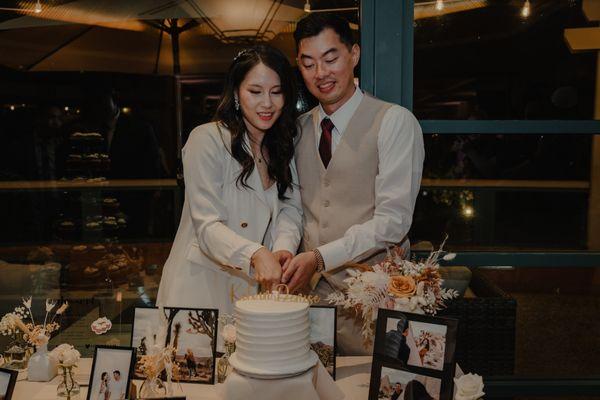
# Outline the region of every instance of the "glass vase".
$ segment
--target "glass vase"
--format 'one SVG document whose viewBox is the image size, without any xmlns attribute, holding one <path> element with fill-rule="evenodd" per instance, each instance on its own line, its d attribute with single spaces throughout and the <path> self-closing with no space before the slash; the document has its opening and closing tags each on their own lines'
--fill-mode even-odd
<svg viewBox="0 0 600 400">
<path fill-rule="evenodd" d="M 161 379 L 157 377 L 149 377 L 144 380 L 141 386 L 139 392 L 139 398 L 143 399 L 162 398 L 166 398 L 166 388 Z"/>
<path fill-rule="evenodd" d="M 73 373 L 73 368 L 71 365 L 70 367 L 60 366 L 59 370 L 59 374 L 61 377 L 61 381 L 57 388 L 57 395 L 59 398 L 63 398 L 67 400 L 72 400 L 79 399 L 80 387 L 78 383 L 74 380 Z"/>
<path fill-rule="evenodd" d="M 228 358 L 229 358 L 227 354 L 223 354 L 223 356 L 218 360 L 217 365 L 217 382 L 222 384 L 225 380 L 228 374 L 229 374 L 230 366 Z"/>
</svg>

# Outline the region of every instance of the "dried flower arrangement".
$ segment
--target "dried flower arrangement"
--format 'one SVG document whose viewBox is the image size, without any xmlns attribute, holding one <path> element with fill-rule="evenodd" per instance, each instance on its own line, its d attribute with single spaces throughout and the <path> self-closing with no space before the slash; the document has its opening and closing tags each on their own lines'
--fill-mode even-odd
<svg viewBox="0 0 600 400">
<path fill-rule="evenodd" d="M 348 269 L 349 277 L 343 281 L 349 286 L 343 292 L 339 291 L 331 293 L 326 300 L 331 303 L 352 311 L 362 320 L 361 333 L 365 347 L 371 343 L 374 333 L 374 322 L 377 317 L 377 309 L 383 308 L 415 313 L 434 315 L 445 306 L 445 301 L 458 297 L 458 291 L 442 288 L 443 281 L 439 272 L 439 259 L 450 260 L 454 258 L 455 254 L 443 252 L 444 241 L 439 249 L 432 252 L 427 259 L 419 261 L 415 260 L 404 260 L 399 249 L 388 250 L 388 255 L 383 261 L 372 266 L 363 266 L 359 269 Z"/>
</svg>

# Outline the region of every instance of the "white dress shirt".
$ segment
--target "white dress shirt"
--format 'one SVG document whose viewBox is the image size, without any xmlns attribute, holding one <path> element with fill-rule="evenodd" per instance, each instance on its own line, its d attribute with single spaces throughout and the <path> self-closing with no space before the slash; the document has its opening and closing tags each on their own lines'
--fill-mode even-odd
<svg viewBox="0 0 600 400">
<path fill-rule="evenodd" d="M 412 113 L 399 105 L 394 105 L 384 114 L 379 133 L 377 145 L 379 158 L 375 189 L 375 204 L 374 217 L 367 222 L 350 227 L 342 237 L 319 247 L 327 270 L 335 268 L 349 262 L 359 262 L 375 249 L 381 249 L 400 242 L 407 234 L 411 226 L 413 213 L 420 186 L 425 152 L 421 127 Z M 315 128 L 317 147 L 321 136 L 320 123 L 324 117 L 329 117 L 335 126 L 332 133 L 332 157 L 353 115 L 356 111 L 364 95 L 358 86 L 352 97 L 331 115 L 327 115 L 319 104 L 319 121 Z"/>
</svg>

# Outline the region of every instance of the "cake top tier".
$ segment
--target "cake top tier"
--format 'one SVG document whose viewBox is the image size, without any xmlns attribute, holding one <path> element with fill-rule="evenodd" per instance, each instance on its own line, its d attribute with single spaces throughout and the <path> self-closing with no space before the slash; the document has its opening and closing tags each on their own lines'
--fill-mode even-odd
<svg viewBox="0 0 600 400">
<path fill-rule="evenodd" d="M 275 298 L 269 299 L 254 299 L 243 299 L 236 302 L 236 310 L 239 312 L 251 314 L 284 314 L 293 313 L 308 309 L 310 303 L 303 301 L 291 301 L 279 300 Z"/>
</svg>

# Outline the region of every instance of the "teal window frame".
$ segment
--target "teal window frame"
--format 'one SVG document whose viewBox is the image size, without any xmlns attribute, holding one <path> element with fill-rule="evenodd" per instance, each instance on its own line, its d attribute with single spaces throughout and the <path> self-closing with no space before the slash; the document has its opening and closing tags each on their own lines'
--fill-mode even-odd
<svg viewBox="0 0 600 400">
<path fill-rule="evenodd" d="M 380 98 L 402 105 L 409 110 L 413 109 L 414 11 L 414 0 L 362 0 L 360 8 L 361 36 L 361 68 L 360 84 L 362 89 Z M 600 134 L 600 120 L 542 120 L 538 121 L 510 120 L 420 120 L 423 132 L 431 134 L 498 134 Z M 508 376 L 486 378 L 486 398 L 522 396 L 559 396 L 598 395 L 600 391 L 600 376 L 591 376 L 578 379 L 550 377 L 534 377 Z M 476 267 L 499 266 L 522 267 L 600 267 L 600 252 L 462 252 L 458 253 L 452 264 Z"/>
</svg>

